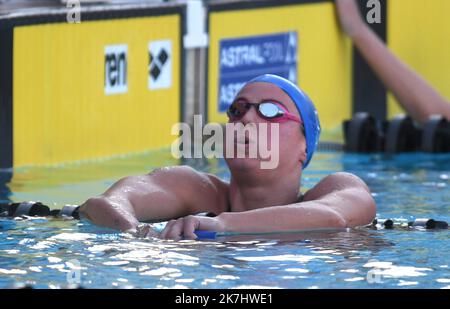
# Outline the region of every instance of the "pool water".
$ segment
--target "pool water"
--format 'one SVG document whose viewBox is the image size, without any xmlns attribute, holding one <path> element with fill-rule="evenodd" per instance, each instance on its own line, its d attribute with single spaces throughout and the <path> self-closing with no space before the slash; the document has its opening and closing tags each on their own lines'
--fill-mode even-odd
<svg viewBox="0 0 450 309">
<path fill-rule="evenodd" d="M 210 241 L 170 241 L 155 239 L 138 239 L 107 229 L 102 229 L 84 221 L 40 218 L 32 218 L 24 220 L 12 220 L 0 219 L 0 289 L 28 284 L 36 288 L 62 288 L 78 284 L 87 288 L 450 288 L 450 230 L 380 230 L 358 229 L 350 231 L 229 236 Z M 303 176 L 302 186 L 305 190 L 314 186 L 324 176 L 337 171 L 353 172 L 367 182 L 377 203 L 379 217 L 410 221 L 416 218 L 430 218 L 450 222 L 450 155 L 407 154 L 394 156 L 345 154 L 337 152 L 318 152 Z M 39 200 L 53 207 L 62 207 L 65 203 L 79 204 L 89 197 L 101 193 L 119 178 L 128 175 L 142 174 L 159 166 L 181 164 L 170 156 L 170 151 L 160 151 L 103 160 L 60 166 L 16 169 L 12 178 L 7 171 L 0 172 L 0 201 Z M 228 181 L 230 175 L 223 160 L 184 162 L 198 169 L 211 172 Z"/>
</svg>

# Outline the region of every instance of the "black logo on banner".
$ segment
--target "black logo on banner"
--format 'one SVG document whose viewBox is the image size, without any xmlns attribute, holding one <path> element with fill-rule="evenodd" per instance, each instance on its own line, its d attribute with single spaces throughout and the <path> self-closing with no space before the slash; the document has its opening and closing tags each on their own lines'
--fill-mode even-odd
<svg viewBox="0 0 450 309">
<path fill-rule="evenodd" d="M 171 41 L 167 40 L 163 40 L 161 41 L 155 41 L 149 43 L 149 49 L 148 53 L 149 57 L 149 89 L 169 88 L 171 85 Z"/>
<path fill-rule="evenodd" d="M 153 80 L 157 81 L 157 80 L 160 75 L 165 63 L 167 62 L 169 56 L 166 50 L 165 49 L 161 49 L 155 59 L 154 55 L 150 52 L 149 53 L 150 64 L 149 62 L 150 70 L 150 74 L 153 79 Z"/>
</svg>

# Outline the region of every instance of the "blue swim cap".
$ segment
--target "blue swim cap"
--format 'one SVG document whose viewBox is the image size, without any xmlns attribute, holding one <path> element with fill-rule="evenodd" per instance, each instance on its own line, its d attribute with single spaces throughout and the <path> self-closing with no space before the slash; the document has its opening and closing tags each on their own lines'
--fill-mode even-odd
<svg viewBox="0 0 450 309">
<path fill-rule="evenodd" d="M 276 75 L 269 74 L 265 74 L 252 79 L 245 85 L 258 82 L 264 82 L 274 84 L 289 95 L 289 96 L 296 105 L 304 125 L 305 133 L 307 158 L 303 165 L 303 169 L 306 168 L 310 161 L 317 146 L 321 129 L 317 111 L 313 103 L 306 94 L 293 83 L 286 79 Z"/>
</svg>

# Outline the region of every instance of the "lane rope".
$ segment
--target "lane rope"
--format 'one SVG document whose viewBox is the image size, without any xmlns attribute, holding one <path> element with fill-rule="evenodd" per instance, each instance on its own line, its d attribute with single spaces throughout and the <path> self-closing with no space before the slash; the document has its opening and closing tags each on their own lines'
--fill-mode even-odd
<svg viewBox="0 0 450 309">
<path fill-rule="evenodd" d="M 80 219 L 79 210 L 79 206 L 75 205 L 66 205 L 61 209 L 51 209 L 40 202 L 26 201 L 27 202 L 15 203 L 0 204 L 0 218 L 9 218 L 7 219 L 22 217 L 47 217 Z M 379 230 L 379 229 L 424 230 L 433 230 L 448 229 L 448 223 L 445 221 L 441 221 L 430 218 L 417 218 L 413 221 L 409 221 L 405 219 L 377 218 L 371 223 L 364 228 Z M 220 233 L 215 231 L 197 230 L 195 233 L 199 240 L 204 239 L 214 239 L 220 236 L 234 235 L 237 233 Z M 152 228 L 157 232 L 161 232 L 166 224 L 160 223 L 152 225 Z"/>
</svg>

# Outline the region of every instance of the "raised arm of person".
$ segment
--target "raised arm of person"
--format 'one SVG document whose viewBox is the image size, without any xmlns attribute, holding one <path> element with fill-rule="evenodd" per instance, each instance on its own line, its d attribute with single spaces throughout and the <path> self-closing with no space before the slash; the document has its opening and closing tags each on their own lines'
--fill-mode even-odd
<svg viewBox="0 0 450 309">
<path fill-rule="evenodd" d="M 450 120 L 450 103 L 445 99 L 425 80 L 393 54 L 363 20 L 356 4 L 354 0 L 336 0 L 337 13 L 343 30 L 352 40 L 354 44 L 364 58 L 383 83 L 387 89 L 391 91 L 401 105 L 411 117 L 419 123 L 423 123 L 427 121 L 432 114 L 440 114 Z"/>
<path fill-rule="evenodd" d="M 368 188 L 364 182 L 353 174 L 341 172 L 326 177 L 313 188 L 306 193 L 303 202 L 286 205 L 266 207 L 242 212 L 224 212 L 213 218 L 194 216 L 190 216 L 173 221 L 162 233 L 162 238 L 180 239 L 181 237 L 195 239 L 194 230 L 210 230 L 221 232 L 257 233 L 306 230 L 350 228 L 370 224 L 375 217 L 376 206 Z"/>
<path fill-rule="evenodd" d="M 117 182 L 101 195 L 87 200 L 80 208 L 80 214 L 94 223 L 98 225 L 120 230 L 134 232 L 140 221 L 162 221 L 185 216 L 202 212 L 211 212 L 220 213 L 227 208 L 225 196 L 217 193 L 222 190 L 226 190 L 226 185 L 214 175 L 200 173 L 187 166 L 178 166 L 158 169 L 146 175 L 125 177 Z"/>
</svg>

